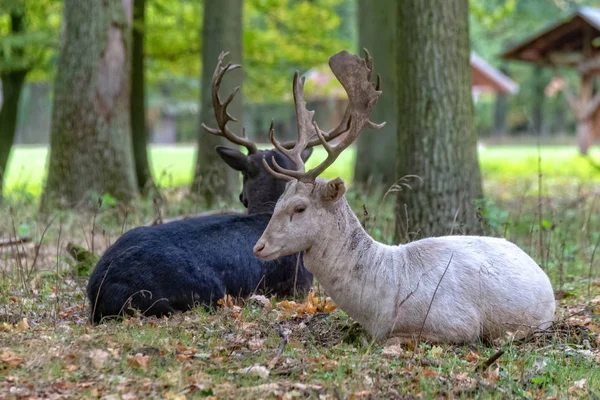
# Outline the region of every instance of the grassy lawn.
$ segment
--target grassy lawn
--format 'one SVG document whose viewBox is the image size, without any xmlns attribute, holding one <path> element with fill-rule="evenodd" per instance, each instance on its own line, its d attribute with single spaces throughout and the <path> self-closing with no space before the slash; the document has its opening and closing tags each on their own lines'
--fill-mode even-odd
<svg viewBox="0 0 600 400">
<path fill-rule="evenodd" d="M 558 301 L 555 325 L 526 344 L 504 339 L 493 344 L 449 345 L 403 345 L 375 342 L 342 311 L 334 308 L 316 284 L 314 300 L 289 304 L 278 299 L 224 302 L 213 314 L 200 309 L 158 320 L 139 317 L 93 326 L 88 323 L 89 306 L 85 294 L 88 270 L 75 263 L 65 251 L 71 242 L 99 255 L 125 231 L 153 220 L 159 212 L 151 201 L 142 201 L 133 209 L 102 205 L 99 210 L 58 213 L 55 217 L 39 215 L 36 201 L 20 201 L 21 189 L 39 196 L 45 169 L 46 149 L 18 147 L 12 157 L 7 186 L 14 196 L 0 206 L 0 239 L 11 237 L 13 232 L 26 233 L 32 240 L 19 246 L 0 246 L 0 398 L 52 398 L 281 399 L 308 398 L 312 399 L 523 398 L 531 399 L 600 398 L 600 172 L 570 147 L 545 147 L 540 150 L 544 189 L 538 198 L 538 156 L 536 147 L 490 147 L 479 149 L 487 196 L 480 209 L 489 235 L 508 238 L 532 256 L 550 276 Z M 346 197 L 370 234 L 378 240 L 392 243 L 394 226 L 393 201 L 381 201 L 381 192 L 353 187 Z M 169 187 L 189 184 L 194 156 L 193 147 L 157 147 L 152 149 L 153 170 L 161 185 Z M 161 215 L 167 217 L 198 212 L 198 207 L 175 190 L 167 192 Z M 326 174 L 351 179 L 354 153 L 349 150 Z M 498 351 L 505 350 L 499 359 L 484 370 L 477 368 Z M 600 163 L 600 152 L 596 149 L 591 155 Z M 310 165 L 325 155 L 319 150 Z"/>
<path fill-rule="evenodd" d="M 485 180 L 503 183 L 509 183 L 516 180 L 531 181 L 537 180 L 538 168 L 538 148 L 531 146 L 498 146 L 479 149 L 481 167 Z M 47 149 L 42 147 L 22 147 L 16 146 L 12 153 L 9 163 L 7 181 L 5 185 L 7 194 L 13 192 L 26 191 L 37 196 L 41 193 L 46 170 Z M 585 181 L 600 180 L 600 167 L 596 168 L 587 160 L 579 155 L 575 147 L 559 147 L 541 147 L 541 167 L 543 174 L 553 182 L 571 182 L 575 180 Z M 193 165 L 195 158 L 195 150 L 193 146 L 152 146 L 151 151 L 151 161 L 154 176 L 162 187 L 187 186 L 192 180 Z M 352 179 L 355 151 L 351 149 L 341 156 L 323 175 L 328 178 L 339 176 L 348 181 Z M 317 148 L 309 163 L 309 167 L 316 164 L 325 157 L 324 150 Z M 589 155 L 600 165 L 600 151 L 596 146 Z"/>
</svg>

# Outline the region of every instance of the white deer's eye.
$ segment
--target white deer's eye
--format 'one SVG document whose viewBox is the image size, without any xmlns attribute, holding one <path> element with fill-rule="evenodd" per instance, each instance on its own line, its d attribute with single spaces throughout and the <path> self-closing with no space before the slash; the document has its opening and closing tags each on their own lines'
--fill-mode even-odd
<svg viewBox="0 0 600 400">
<path fill-rule="evenodd" d="M 295 213 L 301 213 L 305 211 L 306 207 L 304 206 L 296 206 L 296 208 L 294 210 Z"/>
</svg>

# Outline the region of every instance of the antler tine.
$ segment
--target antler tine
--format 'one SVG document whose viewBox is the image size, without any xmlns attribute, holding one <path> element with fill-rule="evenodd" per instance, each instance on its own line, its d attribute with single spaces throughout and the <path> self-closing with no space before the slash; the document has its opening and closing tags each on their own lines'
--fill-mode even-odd
<svg viewBox="0 0 600 400">
<path fill-rule="evenodd" d="M 329 142 L 338 137 L 343 133 L 347 132 L 349 128 L 349 122 L 351 111 L 350 106 L 348 105 L 340 122 L 336 127 L 327 132 L 320 131 L 321 134 L 327 142 Z M 365 62 L 369 72 L 366 79 L 370 81 L 374 65 L 374 60 L 367 49 L 363 48 L 365 55 Z M 321 144 L 322 142 L 319 137 L 313 137 L 307 144 L 306 148 L 316 146 Z M 296 143 L 295 141 L 288 141 L 280 144 L 281 146 L 287 149 L 293 148 Z M 380 75 L 377 73 L 377 80 L 375 86 L 375 90 L 379 91 L 381 81 L 380 80 Z M 379 128 L 380 126 L 373 124 L 368 126 L 374 128 Z"/>
<path fill-rule="evenodd" d="M 202 123 L 202 127 L 208 132 L 214 135 L 224 137 L 233 143 L 247 148 L 249 154 L 255 154 L 258 150 L 256 144 L 245 137 L 245 130 L 243 127 L 241 137 L 236 135 L 227 128 L 227 123 L 231 121 L 235 122 L 238 120 L 229 114 L 227 108 L 241 88 L 239 86 L 228 96 L 224 103 L 220 100 L 219 91 L 221 82 L 225 74 L 230 71 L 241 68 L 241 64 L 233 64 L 229 63 L 223 67 L 223 60 L 230 53 L 223 51 L 218 57 L 217 65 L 212 80 L 211 91 L 213 107 L 218 128 L 211 128 Z"/>
<path fill-rule="evenodd" d="M 343 51 L 331 57 L 329 63 L 333 72 L 344 88 L 348 95 L 348 128 L 346 137 L 335 147 L 330 146 L 326 138 L 315 124 L 315 130 L 320 141 L 327 152 L 327 158 L 320 164 L 306 173 L 300 180 L 307 182 L 312 181 L 333 164 L 340 154 L 356 140 L 362 129 L 366 126 L 377 129 L 383 127 L 386 123 L 376 124 L 369 120 L 369 115 L 381 94 L 369 80 L 373 64 L 373 60 L 365 48 L 366 55 L 365 59 L 347 52 Z"/>
</svg>

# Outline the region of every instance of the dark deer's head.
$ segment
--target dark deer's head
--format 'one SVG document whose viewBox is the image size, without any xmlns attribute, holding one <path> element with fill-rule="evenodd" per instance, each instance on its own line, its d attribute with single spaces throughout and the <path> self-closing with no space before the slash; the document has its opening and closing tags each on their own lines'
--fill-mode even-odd
<svg viewBox="0 0 600 400">
<path fill-rule="evenodd" d="M 248 213 L 272 212 L 277 201 L 285 189 L 286 182 L 274 177 L 265 169 L 263 160 L 267 160 L 268 165 L 273 168 L 273 158 L 279 166 L 292 170 L 300 169 L 312 154 L 312 147 L 321 143 L 318 138 L 310 141 L 296 158 L 292 160 L 278 149 L 259 150 L 256 144 L 245 136 L 245 131 L 243 127 L 241 136 L 236 135 L 227 127 L 227 123 L 236 119 L 227 112 L 227 107 L 232 101 L 238 91 L 238 86 L 223 103 L 220 98 L 219 90 L 222 79 L 227 72 L 241 67 L 241 65 L 228 63 L 223 67 L 223 60 L 229 53 L 223 52 L 219 55 L 217 64 L 212 81 L 212 101 L 218 128 L 210 128 L 202 123 L 203 128 L 210 133 L 225 138 L 234 144 L 246 147 L 248 154 L 223 146 L 217 146 L 216 151 L 226 164 L 243 174 L 243 187 L 239 199 L 248 209 Z M 334 139 L 344 132 L 349 119 L 348 109 L 339 126 L 328 132 L 324 133 L 324 140 L 328 141 Z M 292 149 L 296 143 L 292 141 L 279 144 L 284 149 Z M 274 131 L 273 123 L 271 123 L 270 134 Z"/>
</svg>

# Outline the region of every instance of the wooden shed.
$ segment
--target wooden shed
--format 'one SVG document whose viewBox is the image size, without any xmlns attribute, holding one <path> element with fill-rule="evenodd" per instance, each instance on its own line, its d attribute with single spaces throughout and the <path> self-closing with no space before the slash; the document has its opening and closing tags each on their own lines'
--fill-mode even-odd
<svg viewBox="0 0 600 400">
<path fill-rule="evenodd" d="M 580 83 L 578 89 L 573 92 L 566 84 L 562 84 L 562 90 L 577 121 L 577 134 L 579 149 L 582 154 L 587 154 L 589 148 L 595 139 L 600 137 L 600 95 L 595 88 L 595 81 L 600 72 L 600 8 L 582 7 L 561 21 L 538 33 L 502 53 L 502 58 L 509 60 L 517 60 L 553 68 L 559 78 L 559 68 L 568 68 L 577 70 L 580 77 Z"/>
<path fill-rule="evenodd" d="M 473 98 L 476 100 L 480 93 L 493 93 L 514 94 L 518 92 L 519 86 L 506 75 L 488 63 L 474 52 L 471 52 L 470 63 L 472 75 L 472 88 Z"/>
</svg>

